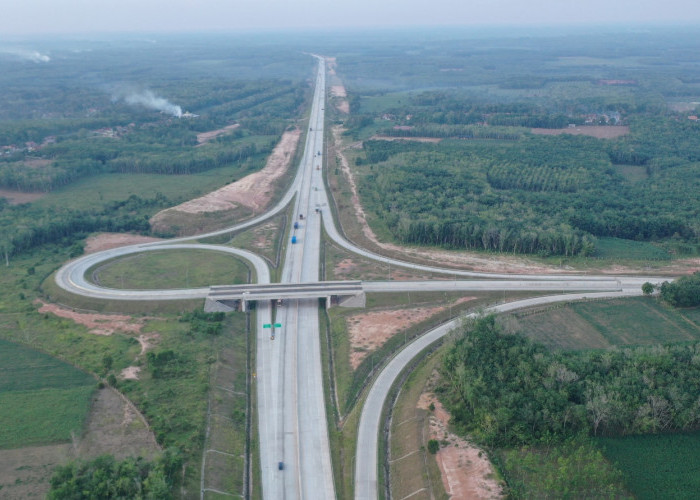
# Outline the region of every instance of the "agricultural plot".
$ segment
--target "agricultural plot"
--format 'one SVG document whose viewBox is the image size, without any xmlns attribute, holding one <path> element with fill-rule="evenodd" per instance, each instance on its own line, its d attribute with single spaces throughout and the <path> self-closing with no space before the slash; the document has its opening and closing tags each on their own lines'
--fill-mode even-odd
<svg viewBox="0 0 700 500">
<path fill-rule="evenodd" d="M 700 432 L 688 434 L 658 435 L 635 436 L 622 438 L 604 438 L 596 440 L 607 459 L 616 464 L 623 474 L 627 488 L 639 500 L 655 499 L 659 498 L 688 499 L 697 498 L 700 487 L 700 455 L 698 451 L 700 444 Z"/>
<path fill-rule="evenodd" d="M 562 349 L 597 349 L 620 345 L 645 345 L 659 343 L 694 341 L 700 339 L 700 322 L 694 322 L 689 318 L 700 317 L 695 310 L 676 310 L 667 307 L 655 300 L 643 297 L 639 297 L 596 302 L 584 302 L 539 310 L 528 310 L 505 316 L 503 320 L 510 330 L 524 332 L 534 340 L 549 346 Z"/>
<path fill-rule="evenodd" d="M 20 447 L 35 444 L 45 444 L 69 441 L 73 433 L 80 434 L 95 386 L 95 380 L 89 375 L 65 363 L 40 352 L 0 339 L 0 423 L 0 448 Z"/>
</svg>

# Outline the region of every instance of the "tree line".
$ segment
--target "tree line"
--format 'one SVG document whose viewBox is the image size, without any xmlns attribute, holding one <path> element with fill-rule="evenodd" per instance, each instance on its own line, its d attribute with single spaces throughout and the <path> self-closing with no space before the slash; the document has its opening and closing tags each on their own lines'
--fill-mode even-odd
<svg viewBox="0 0 700 500">
<path fill-rule="evenodd" d="M 504 333 L 492 316 L 477 319 L 473 325 L 464 328 L 453 345 L 444 356 L 441 367 L 442 382 L 439 391 L 451 412 L 458 428 L 490 446 L 514 446 L 559 442 L 581 433 L 592 435 L 622 435 L 695 430 L 700 428 L 700 405 L 697 392 L 697 382 L 700 378 L 700 343 L 619 348 L 606 351 L 552 352 L 521 335 Z"/>
</svg>

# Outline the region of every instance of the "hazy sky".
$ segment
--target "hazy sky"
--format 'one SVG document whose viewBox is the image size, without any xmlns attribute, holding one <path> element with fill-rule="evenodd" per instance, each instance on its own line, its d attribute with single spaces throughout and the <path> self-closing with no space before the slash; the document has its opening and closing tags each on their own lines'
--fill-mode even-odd
<svg viewBox="0 0 700 500">
<path fill-rule="evenodd" d="M 11 34 L 89 33 L 100 32 L 158 32 L 215 30 L 219 31 L 246 30 L 394 26 L 466 25 L 601 24 L 695 23 L 700 25 L 700 1 L 696 0 L 360 0 L 57 0 L 0 0 L 0 36 Z"/>
</svg>

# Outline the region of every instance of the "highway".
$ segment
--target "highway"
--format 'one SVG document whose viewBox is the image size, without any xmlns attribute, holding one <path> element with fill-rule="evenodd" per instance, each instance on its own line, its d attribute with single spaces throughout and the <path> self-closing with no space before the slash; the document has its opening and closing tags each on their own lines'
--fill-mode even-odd
<svg viewBox="0 0 700 500">
<path fill-rule="evenodd" d="M 416 264 L 380 255 L 356 246 L 344 238 L 334 223 L 322 174 L 324 145 L 325 61 L 315 55 L 319 61 L 304 152 L 296 176 L 281 200 L 266 213 L 231 227 L 196 237 L 205 238 L 251 227 L 277 214 L 293 202 L 293 218 L 301 224 L 293 233 L 297 238 L 297 244 L 287 244 L 281 280 L 289 294 L 284 306 L 274 310 L 269 300 L 258 300 L 255 311 L 257 332 L 256 379 L 258 424 L 263 496 L 270 499 L 335 498 L 323 388 L 323 371 L 321 366 L 318 301 L 315 297 L 327 295 L 338 289 L 338 282 L 318 282 L 321 232 L 322 225 L 331 240 L 352 253 L 390 265 L 453 276 L 454 280 L 361 282 L 362 293 L 392 293 L 416 291 L 455 291 L 464 292 L 512 290 L 553 291 L 556 295 L 494 306 L 493 311 L 504 311 L 535 304 L 582 298 L 639 295 L 642 282 L 660 283 L 664 278 L 649 276 L 642 277 L 612 276 L 490 274 Z M 255 271 L 257 285 L 270 284 L 269 270 L 264 260 L 251 252 L 224 246 L 191 243 L 193 236 L 109 250 L 81 257 L 66 264 L 56 274 L 56 284 L 72 293 L 104 299 L 129 300 L 170 300 L 215 297 L 221 287 L 171 290 L 122 290 L 108 289 L 92 284 L 86 276 L 90 269 L 102 262 L 138 252 L 175 249 L 202 249 L 233 254 L 248 261 Z M 362 411 L 356 459 L 355 497 L 363 500 L 377 498 L 377 440 L 381 407 L 391 384 L 403 367 L 423 349 L 450 331 L 452 324 L 446 324 L 420 337 L 396 355 L 380 373 L 371 388 Z M 263 292 L 266 287 L 249 287 L 244 290 Z M 263 324 L 282 324 L 279 328 L 264 328 Z"/>
<path fill-rule="evenodd" d="M 301 499 L 306 498 L 335 498 L 323 387 L 323 372 L 321 361 L 318 300 L 313 298 L 288 300 L 284 307 L 278 307 L 275 321 L 282 325 L 274 341 L 268 339 L 273 351 L 281 351 L 279 378 L 270 378 L 271 390 L 277 392 L 278 400 L 282 401 L 281 414 L 275 416 L 277 423 L 275 430 L 283 435 L 275 437 L 278 460 L 284 464 L 284 469 L 279 471 L 278 462 L 263 464 L 263 491 L 265 498 Z M 323 149 L 325 85 L 325 61 L 320 59 L 304 154 L 300 167 L 301 177 L 293 212 L 293 220 L 299 222 L 299 228 L 292 231 L 298 243 L 287 245 L 281 281 L 287 284 L 318 282 L 321 232 L 321 220 L 315 209 L 317 200 L 316 187 L 323 184 L 320 153 Z M 278 482 L 281 476 L 284 482 L 283 490 L 266 491 L 266 485 Z M 259 387 L 267 383 L 258 376 Z M 277 476 L 265 478 L 265 469 L 272 469 L 267 476 Z M 265 447 L 264 438 L 261 434 L 261 448 Z"/>
</svg>

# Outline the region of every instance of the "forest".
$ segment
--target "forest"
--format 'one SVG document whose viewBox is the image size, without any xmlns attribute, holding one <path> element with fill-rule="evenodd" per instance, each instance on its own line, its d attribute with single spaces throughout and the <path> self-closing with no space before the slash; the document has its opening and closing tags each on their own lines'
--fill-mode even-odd
<svg viewBox="0 0 700 500">
<path fill-rule="evenodd" d="M 446 33 L 443 38 L 427 35 L 390 46 L 369 46 L 361 56 L 349 50 L 338 54 L 338 74 L 347 88 L 351 112 L 349 117 L 339 117 L 349 141 L 361 141 L 363 149 L 353 156 L 362 199 L 376 232 L 402 243 L 562 257 L 598 255 L 597 241 L 603 237 L 654 243 L 670 255 L 695 255 L 700 252 L 699 193 L 700 122 L 696 117 L 700 100 L 700 69 L 695 63 L 699 39 L 689 30 L 656 30 L 645 35 L 610 33 L 603 28 L 594 34 L 549 32 L 535 38 L 516 31 L 485 38 Z M 597 125 L 600 138 L 562 133 L 571 130 L 577 133 Z M 541 135 L 543 129 L 558 129 L 557 135 Z"/>
<path fill-rule="evenodd" d="M 244 40 L 213 37 L 175 38 L 151 46 L 141 47 L 135 59 L 133 41 L 115 39 L 106 43 L 53 41 L 51 61 L 44 64 L 26 63 L 0 57 L 0 176 L 0 188 L 14 192 L 55 193 L 95 177 L 131 174 L 136 184 L 141 174 L 186 177 L 227 168 L 233 181 L 260 168 L 283 132 L 294 125 L 311 94 L 308 79 L 313 69 L 313 59 L 292 49 L 271 49 L 255 38 Z M 59 207 L 37 204 L 12 205 L 0 196 L 0 254 L 7 264 L 13 255 L 50 242 L 71 246 L 91 232 L 102 231 L 150 233 L 149 217 L 157 211 L 184 201 L 181 197 L 156 192 L 139 194 L 110 194 L 111 201 L 87 209 L 79 203 L 68 203 Z M 227 128 L 227 132 L 204 140 L 200 134 Z M 210 58 L 208 65 L 201 66 L 204 55 Z M 247 50 L 235 50 L 238 44 L 244 44 Z M 83 251 L 78 243 L 74 253 Z"/>
<path fill-rule="evenodd" d="M 700 426 L 700 403 L 697 396 L 697 382 L 700 378 L 700 343 L 619 348 L 603 351 L 553 352 L 521 335 L 504 333 L 492 315 L 477 320 L 471 327 L 463 329 L 455 343 L 445 354 L 441 368 L 443 396 L 459 429 L 489 447 L 501 447 L 557 443 L 581 434 L 596 436 L 611 436 L 697 430 Z"/>
</svg>

